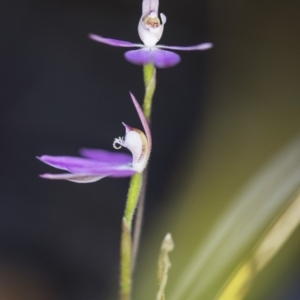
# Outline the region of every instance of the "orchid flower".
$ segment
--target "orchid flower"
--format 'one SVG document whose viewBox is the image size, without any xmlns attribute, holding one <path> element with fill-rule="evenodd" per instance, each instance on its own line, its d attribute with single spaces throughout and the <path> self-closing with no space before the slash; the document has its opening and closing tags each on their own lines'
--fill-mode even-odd
<svg viewBox="0 0 300 300">
<path fill-rule="evenodd" d="M 44 174 L 39 176 L 46 179 L 67 180 L 79 183 L 85 183 L 94 182 L 108 176 L 111 177 L 126 177 L 131 176 L 138 172 L 142 172 L 145 168 L 150 155 L 152 144 L 151 132 L 147 121 L 141 108 L 134 96 L 130 93 L 134 105 L 142 123 L 145 133 L 138 129 L 133 128 L 123 123 L 126 131 L 125 138 L 119 137 L 114 140 L 113 146 L 116 150 L 122 147 L 129 149 L 132 155 L 124 153 L 117 153 L 103 150 L 93 149 L 83 149 L 79 152 L 85 158 L 65 156 L 52 156 L 44 155 L 37 158 L 43 162 L 58 169 L 69 171 L 71 173 L 57 174 Z"/>
<path fill-rule="evenodd" d="M 143 44 L 138 44 L 125 41 L 102 37 L 94 34 L 89 34 L 90 38 L 98 42 L 118 47 L 139 47 L 139 50 L 132 50 L 125 52 L 125 58 L 131 63 L 139 65 L 145 65 L 153 62 L 155 66 L 159 68 L 165 68 L 174 66 L 180 62 L 180 56 L 173 52 L 160 49 L 181 50 L 189 51 L 192 50 L 206 50 L 212 47 L 212 43 L 204 43 L 192 46 L 172 46 L 156 45 L 161 38 L 166 21 L 166 17 L 162 12 L 159 19 L 158 12 L 159 0 L 143 0 L 142 9 L 142 14 L 138 26 L 138 32 Z"/>
</svg>

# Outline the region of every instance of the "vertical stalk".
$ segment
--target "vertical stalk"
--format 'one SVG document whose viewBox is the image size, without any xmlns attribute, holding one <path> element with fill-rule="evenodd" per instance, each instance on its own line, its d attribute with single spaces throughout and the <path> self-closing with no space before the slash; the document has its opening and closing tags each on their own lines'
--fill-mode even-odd
<svg viewBox="0 0 300 300">
<path fill-rule="evenodd" d="M 132 275 L 135 263 L 140 237 L 143 215 L 143 211 L 145 195 L 147 170 L 146 168 L 142 173 L 137 173 L 131 178 L 129 188 L 124 216 L 122 225 L 121 242 L 121 265 L 120 284 L 121 290 L 120 294 L 121 300 L 131 300 L 132 279 Z M 144 71 L 145 93 L 143 105 L 143 110 L 148 122 L 150 123 L 151 112 L 152 108 L 152 100 L 156 84 L 156 71 L 153 64 L 144 65 Z M 131 239 L 133 216 L 138 205 L 138 214 L 134 226 L 133 243 Z"/>
<path fill-rule="evenodd" d="M 142 184 L 142 175 L 141 173 L 137 173 L 131 177 L 127 200 L 124 216 L 130 231 L 131 233 L 132 222 L 134 214 L 137 204 L 141 190 Z"/>
<path fill-rule="evenodd" d="M 142 191 L 141 191 L 138 202 L 136 219 L 135 220 L 133 234 L 132 257 L 132 273 L 134 270 L 137 256 L 140 240 L 142 224 L 143 222 L 144 206 L 146 191 L 148 169 L 147 171 L 147 167 L 142 173 L 143 179 Z M 151 114 L 152 110 L 152 101 L 156 86 L 156 70 L 154 64 L 148 64 L 143 67 L 145 89 L 145 93 L 143 105 L 143 110 L 149 124 L 150 125 Z"/>
<path fill-rule="evenodd" d="M 121 247 L 121 280 L 120 278 L 121 284 L 121 294 L 120 296 L 121 300 L 130 300 L 131 296 L 131 288 L 132 284 L 131 271 L 131 236 L 130 229 L 125 218 L 123 218 L 122 226 Z"/>
<path fill-rule="evenodd" d="M 152 108 L 152 101 L 156 86 L 156 70 L 154 65 L 152 64 L 148 64 L 143 67 L 144 79 L 145 89 L 145 93 L 143 107 L 144 113 L 149 123 L 150 123 L 151 114 Z"/>
<path fill-rule="evenodd" d="M 132 276 L 132 245 L 131 234 L 132 222 L 134 214 L 137 204 L 141 190 L 142 184 L 142 173 L 137 173 L 131 178 L 130 182 L 125 211 L 122 225 L 121 240 L 121 257 L 120 286 L 121 290 L 120 292 L 121 300 L 131 300 Z"/>
</svg>

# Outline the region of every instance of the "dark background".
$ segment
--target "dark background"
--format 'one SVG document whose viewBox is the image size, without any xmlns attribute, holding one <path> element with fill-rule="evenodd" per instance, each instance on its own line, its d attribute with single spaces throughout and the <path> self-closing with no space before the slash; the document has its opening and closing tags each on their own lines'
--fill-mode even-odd
<svg viewBox="0 0 300 300">
<path fill-rule="evenodd" d="M 105 179 L 87 185 L 39 179 L 38 174 L 57 171 L 34 158 L 41 155 L 78 155 L 78 149 L 85 147 L 112 150 L 113 139 L 124 134 L 123 122 L 139 129 L 141 125 L 129 96 L 130 90 L 141 103 L 143 96 L 142 68 L 126 62 L 122 54 L 128 49 L 116 48 L 94 42 L 87 38 L 88 33 L 140 43 L 137 27 L 141 12 L 141 1 L 61 0 L 0 0 L 0 7 L 0 228 L 0 298 L 12 300 L 42 300 L 59 299 L 86 300 L 118 298 L 120 226 L 127 192 L 129 179 Z M 213 49 L 205 52 L 180 53 L 183 62 L 172 69 L 158 70 L 152 117 L 153 150 L 149 167 L 149 182 L 147 192 L 146 212 L 141 250 L 146 252 L 147 239 L 153 232 L 151 228 L 163 211 L 173 213 L 172 209 L 185 207 L 191 213 L 178 221 L 186 244 L 178 242 L 177 255 L 185 246 L 191 254 L 199 242 L 186 228 L 192 228 L 197 233 L 205 221 L 205 206 L 211 205 L 216 214 L 226 207 L 228 198 L 261 167 L 264 162 L 299 133 L 300 95 L 300 45 L 299 0 L 210 1 L 173 1 L 161 0 L 160 11 L 168 17 L 161 43 L 168 45 L 190 45 L 210 41 L 216 45 Z M 282 267 L 261 275 L 265 279 L 280 273 L 262 299 L 290 300 L 299 299 L 299 244 L 296 235 L 289 243 L 293 254 L 286 250 L 282 256 L 292 259 Z M 182 200 L 168 192 L 190 182 L 195 194 Z M 249 299 L 258 299 L 254 292 Z M 161 236 L 168 230 L 163 226 Z M 185 194 L 190 193 L 184 185 Z"/>
<path fill-rule="evenodd" d="M 142 68 L 128 63 L 123 57 L 124 49 L 99 44 L 86 38 L 88 33 L 95 33 L 107 37 L 138 42 L 137 26 L 141 12 L 141 1 L 54 1 L 0 0 L 0 139 L 1 143 L 0 230 L 0 292 L 2 299 L 62 299 L 83 300 L 117 298 L 118 288 L 120 223 L 124 208 L 129 179 L 105 179 L 96 183 L 83 185 L 66 182 L 52 182 L 38 178 L 38 174 L 57 171 L 37 161 L 35 157 L 43 154 L 56 155 L 77 155 L 80 147 L 100 148 L 112 150 L 113 138 L 124 135 L 123 121 L 132 126 L 142 128 L 127 92 L 132 91 L 141 103 L 143 94 Z M 152 116 L 154 145 L 149 171 L 149 183 L 147 195 L 145 230 L 161 206 L 165 205 L 164 196 L 170 177 L 175 171 L 180 160 L 204 113 L 206 86 L 206 61 L 212 52 L 182 53 L 182 63 L 175 68 L 158 71 L 158 84 L 155 96 Z M 206 2 L 189 0 L 183 4 L 179 2 L 162 1 L 160 11 L 165 13 L 168 19 L 161 42 L 170 45 L 188 45 L 210 41 L 206 15 Z"/>
</svg>

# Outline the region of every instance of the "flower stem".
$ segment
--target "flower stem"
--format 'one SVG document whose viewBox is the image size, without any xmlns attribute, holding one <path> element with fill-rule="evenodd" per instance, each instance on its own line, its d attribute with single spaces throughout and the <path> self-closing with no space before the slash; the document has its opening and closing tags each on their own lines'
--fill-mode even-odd
<svg viewBox="0 0 300 300">
<path fill-rule="evenodd" d="M 122 228 L 121 247 L 121 279 L 120 277 L 121 285 L 121 300 L 130 300 L 131 292 L 132 279 L 131 278 L 131 234 L 130 229 L 125 218 L 123 218 Z"/>
<path fill-rule="evenodd" d="M 121 263 L 120 286 L 121 290 L 120 295 L 121 300 L 130 300 L 132 281 L 132 247 L 131 234 L 132 222 L 134 214 L 137 204 L 141 190 L 142 184 L 142 173 L 136 173 L 131 179 L 128 193 L 126 206 L 122 225 L 121 242 Z"/>
<path fill-rule="evenodd" d="M 125 212 L 125 216 L 124 216 L 130 231 L 131 233 L 132 222 L 134 214 L 137 204 L 141 190 L 142 184 L 142 174 L 140 173 L 136 173 L 136 174 L 132 176 L 130 183 L 127 199 L 126 207 Z"/>
<path fill-rule="evenodd" d="M 156 70 L 153 64 L 147 64 L 149 65 L 145 65 L 143 69 L 144 73 L 145 92 L 144 101 L 143 105 L 144 113 L 149 123 L 150 123 L 151 114 L 152 108 L 152 101 L 156 86 Z"/>
<path fill-rule="evenodd" d="M 142 224 L 143 222 L 144 206 L 146 191 L 148 169 L 147 171 L 147 167 L 143 172 L 143 183 L 142 190 L 140 194 L 138 202 L 137 213 L 134 226 L 133 238 L 132 253 L 132 272 L 134 271 L 140 240 Z M 153 64 L 148 64 L 143 67 L 144 79 L 145 89 L 145 93 L 143 107 L 144 113 L 146 117 L 150 126 L 150 122 L 152 107 L 152 101 L 156 86 L 156 70 Z"/>
<path fill-rule="evenodd" d="M 121 269 L 120 282 L 121 290 L 120 294 L 121 300 L 131 300 L 132 279 L 132 275 L 135 263 L 140 237 L 143 215 L 143 211 L 146 185 L 147 169 L 146 169 L 141 173 L 137 173 L 132 177 L 130 182 L 125 211 L 122 225 L 121 244 Z M 153 64 L 144 65 L 145 98 L 144 96 L 143 110 L 148 122 L 150 123 L 151 112 L 152 108 L 152 101 L 156 84 L 156 71 Z M 133 243 L 131 239 L 133 216 L 138 205 L 138 214 L 134 226 Z"/>
<path fill-rule="evenodd" d="M 132 255 L 132 273 L 134 272 L 137 255 L 139 247 L 140 238 L 142 229 L 143 218 L 146 190 L 147 181 L 148 169 L 146 168 L 142 174 L 143 178 L 143 183 L 141 192 L 139 198 L 138 202 L 136 215 L 134 223 L 133 234 Z"/>
</svg>

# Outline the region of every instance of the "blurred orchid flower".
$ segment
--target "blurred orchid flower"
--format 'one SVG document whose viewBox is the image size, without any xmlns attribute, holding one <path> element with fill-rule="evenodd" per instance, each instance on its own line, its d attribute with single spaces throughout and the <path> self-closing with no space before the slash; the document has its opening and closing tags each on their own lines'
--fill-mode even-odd
<svg viewBox="0 0 300 300">
<path fill-rule="evenodd" d="M 161 38 L 166 21 L 166 17 L 162 12 L 159 19 L 158 12 L 159 0 L 143 0 L 142 9 L 142 15 L 138 25 L 138 32 L 143 44 L 138 44 L 125 41 L 101 37 L 101 36 L 93 34 L 89 34 L 90 38 L 98 42 L 118 47 L 139 47 L 139 50 L 132 50 L 125 52 L 125 58 L 131 63 L 139 65 L 145 65 L 153 62 L 155 66 L 159 68 L 165 68 L 174 66 L 180 62 L 180 56 L 173 52 L 160 49 L 182 50 L 186 51 L 195 50 L 206 50 L 212 47 L 212 43 L 204 43 L 192 46 L 172 46 L 156 45 Z"/>
<path fill-rule="evenodd" d="M 146 166 L 150 155 L 152 144 L 152 139 L 149 126 L 141 108 L 134 96 L 130 93 L 134 105 L 139 116 L 145 132 L 145 134 L 138 129 L 133 128 L 123 123 L 126 131 L 125 138 L 120 137 L 115 139 L 113 145 L 115 149 L 118 149 L 124 147 L 131 151 L 132 155 L 124 153 L 118 153 L 95 149 L 83 149 L 79 152 L 85 158 L 65 156 L 52 156 L 44 155 L 37 158 L 43 162 L 56 168 L 68 171 L 71 173 L 59 174 L 47 174 L 39 175 L 43 178 L 61 180 L 67 180 L 79 183 L 85 183 L 94 182 L 108 176 L 111 177 L 128 177 L 138 172 L 142 172 Z"/>
</svg>

